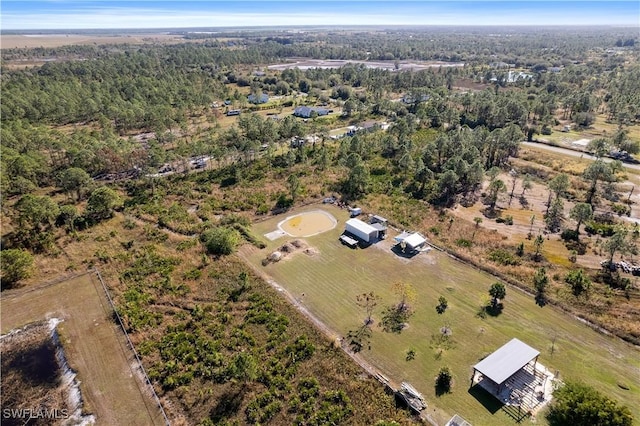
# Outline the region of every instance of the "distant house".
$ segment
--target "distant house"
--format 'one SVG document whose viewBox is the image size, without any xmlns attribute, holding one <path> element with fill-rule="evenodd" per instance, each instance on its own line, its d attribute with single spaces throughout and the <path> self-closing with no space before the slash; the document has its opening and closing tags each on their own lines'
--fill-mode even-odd
<svg viewBox="0 0 640 426">
<path fill-rule="evenodd" d="M 249 103 L 256 104 L 263 104 L 268 102 L 269 98 L 267 94 L 263 93 L 259 95 L 251 94 L 247 97 Z"/>
<path fill-rule="evenodd" d="M 509 72 L 506 79 L 507 83 L 514 83 L 519 80 L 527 80 L 533 78 L 533 75 L 522 72 L 517 72 L 509 71 Z"/>
<path fill-rule="evenodd" d="M 235 109 L 231 110 L 228 110 L 226 114 L 228 116 L 235 116 L 240 115 L 241 111 L 240 109 Z"/>
<path fill-rule="evenodd" d="M 324 116 L 328 114 L 333 111 L 328 109 L 317 107 L 299 106 L 294 110 L 293 115 L 297 117 L 304 118 L 311 118 L 313 112 L 315 112 L 317 116 Z"/>
<path fill-rule="evenodd" d="M 426 94 L 422 94 L 418 96 L 415 97 L 410 94 L 405 94 L 402 99 L 402 102 L 406 104 L 411 104 L 425 102 L 429 100 L 430 99 L 430 95 Z"/>
<path fill-rule="evenodd" d="M 256 76 L 261 77 L 266 75 L 266 73 L 262 71 L 258 70 L 257 70 L 253 72 L 253 75 Z"/>
<path fill-rule="evenodd" d="M 547 71 L 554 73 L 558 73 L 562 71 L 562 67 L 550 67 L 546 69 L 549 70 Z"/>
<path fill-rule="evenodd" d="M 347 136 L 353 136 L 358 133 L 363 133 L 372 132 L 377 130 L 381 128 L 381 124 L 377 122 L 373 121 L 368 121 L 361 124 L 357 126 L 348 126 L 349 130 L 346 132 Z"/>
<path fill-rule="evenodd" d="M 498 69 L 508 69 L 510 66 L 510 64 L 503 62 L 493 62 L 489 64 L 491 68 Z"/>
</svg>

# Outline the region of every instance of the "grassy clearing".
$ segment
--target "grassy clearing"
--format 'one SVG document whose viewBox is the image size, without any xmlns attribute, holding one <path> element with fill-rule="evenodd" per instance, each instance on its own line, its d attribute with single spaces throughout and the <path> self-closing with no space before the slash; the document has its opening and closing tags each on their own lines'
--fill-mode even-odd
<svg viewBox="0 0 640 426">
<path fill-rule="evenodd" d="M 395 380 L 408 380 L 428 397 L 429 411 L 443 424 L 449 416 L 457 412 L 475 424 L 513 424 L 514 420 L 501 410 L 493 414 L 477 399 L 467 391 L 473 365 L 513 337 L 517 337 L 541 351 L 540 362 L 552 370 L 559 370 L 561 377 L 583 380 L 630 407 L 636 417 L 640 417 L 640 409 L 634 404 L 640 396 L 640 382 L 634 374 L 640 366 L 638 351 L 617 339 L 600 334 L 579 322 L 550 307 L 541 308 L 535 304 L 533 298 L 509 287 L 504 312 L 499 316 L 482 319 L 477 316 L 478 309 L 488 298 L 487 291 L 494 278 L 462 264 L 441 253 L 433 251 L 408 260 L 397 257 L 390 251 L 390 239 L 364 250 L 351 250 L 341 245 L 337 239 L 347 218 L 346 212 L 333 208 L 327 209 L 339 219 L 339 225 L 333 230 L 305 240 L 320 252 L 316 256 L 296 255 L 279 263 L 261 267 L 261 259 L 285 242 L 286 237 L 270 242 L 264 251 L 244 246 L 241 255 L 269 275 L 293 294 L 316 316 L 342 337 L 361 326 L 366 316 L 364 310 L 356 305 L 356 295 L 372 291 L 382 297 L 373 314 L 374 324 L 369 351 L 365 345 L 362 355 Z M 409 327 L 400 334 L 383 333 L 378 325 L 383 308 L 398 301 L 391 291 L 392 284 L 398 281 L 410 283 L 416 291 L 415 314 L 409 321 Z M 439 368 L 446 365 L 452 369 L 455 385 L 452 394 L 435 397 L 434 380 Z M 453 343 L 451 347 L 434 343 L 433 339 L 444 325 L 451 327 Z M 256 224 L 254 230 L 259 235 L 274 230 L 279 217 Z M 442 316 L 435 311 L 439 296 L 446 296 L 450 306 Z M 415 360 L 406 361 L 406 354 L 411 349 L 415 351 Z M 628 385 L 630 390 L 622 390 L 617 383 Z"/>
<path fill-rule="evenodd" d="M 124 341 L 124 337 L 113 323 L 105 295 L 93 274 L 87 274 L 51 285 L 43 285 L 2 293 L 2 333 L 45 318 L 56 317 L 64 319 L 58 328 L 69 364 L 77 373 L 86 410 L 96 416 L 99 424 L 119 424 L 144 425 L 163 424 L 161 414 L 149 397 L 141 392 L 143 385 L 138 383 L 130 368 L 133 358 Z"/>
</svg>

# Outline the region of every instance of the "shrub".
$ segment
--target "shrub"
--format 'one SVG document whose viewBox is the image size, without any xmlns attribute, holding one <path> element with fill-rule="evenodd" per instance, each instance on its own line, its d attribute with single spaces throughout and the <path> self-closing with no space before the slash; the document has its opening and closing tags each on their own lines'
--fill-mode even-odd
<svg viewBox="0 0 640 426">
<path fill-rule="evenodd" d="M 613 400 L 590 387 L 581 383 L 569 382 L 553 392 L 554 399 L 546 416 L 550 426 L 573 425 L 631 426 L 633 422 L 633 417 L 628 407 L 619 405 Z"/>
<path fill-rule="evenodd" d="M 452 378 L 451 370 L 447 367 L 442 367 L 439 372 L 436 378 L 435 383 L 436 395 L 440 395 L 451 392 Z"/>
<path fill-rule="evenodd" d="M 514 266 L 520 264 L 520 260 L 514 257 L 511 253 L 504 249 L 496 249 L 491 251 L 489 255 L 490 260 L 505 266 Z"/>
<path fill-rule="evenodd" d="M 586 275 L 582 269 L 577 269 L 569 272 L 565 277 L 565 281 L 571 288 L 573 294 L 577 297 L 583 293 L 588 291 L 590 287 L 591 283 L 591 279 Z"/>
<path fill-rule="evenodd" d="M 496 220 L 497 223 L 503 223 L 507 225 L 513 225 L 513 217 L 509 215 L 503 218 L 499 216 Z"/>
<path fill-rule="evenodd" d="M 438 314 L 443 314 L 446 310 L 448 306 L 448 302 L 446 298 L 444 296 L 440 296 L 439 299 L 439 303 L 436 307 L 436 310 Z"/>
<path fill-rule="evenodd" d="M 572 229 L 565 229 L 561 234 L 561 239 L 566 242 L 567 241 L 578 241 L 579 239 L 579 234 L 576 230 Z"/>
<path fill-rule="evenodd" d="M 18 249 L 9 249 L 0 251 L 0 264 L 2 264 L 2 273 L 1 278 L 2 284 L 2 288 L 10 288 L 20 281 L 29 277 L 32 273 L 34 260 L 32 255 L 26 251 Z"/>
<path fill-rule="evenodd" d="M 606 223 L 599 223 L 595 221 L 592 221 L 586 225 L 585 230 L 587 233 L 591 235 L 595 234 L 599 234 L 604 237 L 612 236 L 615 232 L 615 225 Z"/>
<path fill-rule="evenodd" d="M 456 241 L 456 245 L 458 245 L 460 247 L 467 247 L 467 248 L 472 246 L 472 242 L 470 240 L 462 238 L 461 238 L 457 240 Z"/>
<path fill-rule="evenodd" d="M 241 238 L 239 232 L 234 229 L 226 227 L 217 227 L 206 231 L 201 234 L 200 238 L 205 246 L 208 253 L 216 255 L 227 255 L 232 254 L 239 243 Z"/>
</svg>

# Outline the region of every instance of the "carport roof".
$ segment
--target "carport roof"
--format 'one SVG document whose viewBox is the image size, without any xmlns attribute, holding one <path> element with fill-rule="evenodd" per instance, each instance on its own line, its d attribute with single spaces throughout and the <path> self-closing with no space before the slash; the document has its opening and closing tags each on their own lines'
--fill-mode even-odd
<svg viewBox="0 0 640 426">
<path fill-rule="evenodd" d="M 524 343 L 516 338 L 513 339 L 475 365 L 474 369 L 498 385 L 502 383 L 540 354 L 540 352 Z"/>
</svg>

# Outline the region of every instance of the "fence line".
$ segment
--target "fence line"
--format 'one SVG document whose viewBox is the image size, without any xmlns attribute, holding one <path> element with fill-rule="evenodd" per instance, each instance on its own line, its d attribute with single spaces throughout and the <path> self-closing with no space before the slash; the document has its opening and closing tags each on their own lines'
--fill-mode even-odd
<svg viewBox="0 0 640 426">
<path fill-rule="evenodd" d="M 136 361 L 140 369 L 158 407 L 164 419 L 166 426 L 170 426 L 171 424 L 165 411 L 145 370 L 136 350 L 129 337 L 122 320 L 118 312 L 107 288 L 98 269 L 96 267 L 95 272 L 101 284 L 113 311 L 115 314 L 120 327 L 124 334 L 128 345 L 133 353 Z"/>
</svg>

